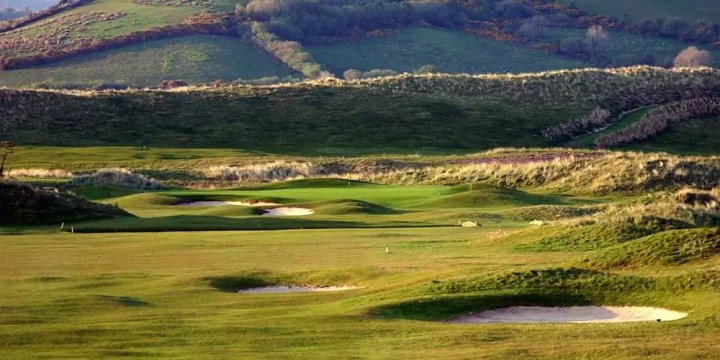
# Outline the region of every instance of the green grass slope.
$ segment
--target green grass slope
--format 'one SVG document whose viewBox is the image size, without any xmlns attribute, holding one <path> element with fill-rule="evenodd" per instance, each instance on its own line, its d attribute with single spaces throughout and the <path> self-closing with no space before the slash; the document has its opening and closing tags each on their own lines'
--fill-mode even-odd
<svg viewBox="0 0 720 360">
<path fill-rule="evenodd" d="M 51 64 L 25 69 L 0 72 L 0 86 L 15 87 L 59 86 L 76 84 L 81 85 L 93 85 L 107 83 L 116 83 L 139 87 L 156 86 L 163 80 L 176 79 L 194 83 L 207 83 L 216 80 L 235 80 L 239 78 L 258 78 L 270 76 L 284 77 L 290 75 L 292 71 L 272 58 L 237 38 L 219 36 L 198 35 L 185 37 L 144 42 L 117 49 L 103 51 Z"/>
<path fill-rule="evenodd" d="M 709 118 L 707 119 L 698 119 L 690 120 L 677 124 L 671 124 L 668 130 L 651 138 L 632 144 L 622 147 L 623 149 L 652 152 L 663 151 L 684 154 L 711 155 L 716 154 L 720 152 L 720 118 Z"/>
<path fill-rule="evenodd" d="M 313 58 L 334 73 L 340 75 L 349 68 L 365 71 L 376 69 L 390 69 L 401 72 L 411 72 L 424 65 L 433 65 L 438 72 L 455 73 L 516 73 L 587 67 L 587 63 L 518 47 L 514 45 L 485 39 L 462 32 L 427 28 L 406 28 L 389 32 L 386 36 L 325 45 L 305 46 L 306 50 L 312 54 Z"/>
<path fill-rule="evenodd" d="M 195 88 L 170 91 L 70 92 L 0 90 L 0 123 L 6 130 L 6 136 L 23 145 L 58 145 L 71 146 L 120 145 L 166 147 L 238 148 L 247 150 L 302 153 L 322 151 L 340 153 L 351 150 L 356 152 L 423 151 L 441 150 L 458 151 L 478 150 L 502 146 L 546 146 L 554 143 L 539 134 L 544 128 L 585 114 L 597 106 L 625 109 L 682 98 L 690 88 L 695 93 L 710 93 L 720 89 L 720 78 L 716 70 L 708 69 L 693 71 L 652 68 L 631 68 L 612 70 L 583 70 L 517 75 L 406 75 L 347 83 L 339 81 L 313 82 L 271 87 L 246 87 Z"/>
<path fill-rule="evenodd" d="M 607 269 L 628 268 L 639 268 L 645 266 L 674 265 L 707 259 L 720 253 L 720 231 L 716 228 L 702 228 L 698 229 L 672 230 L 655 234 L 606 249 L 584 260 L 584 264 L 597 268 Z"/>
</svg>

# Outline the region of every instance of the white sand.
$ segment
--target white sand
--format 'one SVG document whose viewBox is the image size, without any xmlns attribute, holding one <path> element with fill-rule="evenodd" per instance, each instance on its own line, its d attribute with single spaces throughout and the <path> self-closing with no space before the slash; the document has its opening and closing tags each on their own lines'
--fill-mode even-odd
<svg viewBox="0 0 720 360">
<path fill-rule="evenodd" d="M 276 206 L 280 204 L 270 202 L 256 201 L 251 202 L 245 201 L 193 201 L 195 202 L 182 203 L 174 205 L 175 206 L 207 207 L 228 206 L 246 206 L 253 207 L 272 206 Z"/>
<path fill-rule="evenodd" d="M 593 323 L 609 323 L 655 321 L 674 321 L 685 317 L 689 314 L 660 308 L 646 307 L 613 307 L 585 306 L 563 307 L 515 306 L 490 310 L 479 313 L 458 318 L 450 321 L 452 323 L 470 324 L 475 323 Z"/>
<path fill-rule="evenodd" d="M 248 288 L 250 289 L 239 290 L 238 293 L 245 294 L 266 294 L 289 293 L 319 292 L 330 292 L 357 289 L 357 287 L 345 286 L 338 287 L 334 286 L 323 287 L 313 286 L 266 286 L 268 287 Z"/>
<path fill-rule="evenodd" d="M 280 208 L 267 209 L 261 216 L 304 216 L 311 215 L 315 212 L 310 209 L 301 208 L 285 207 L 278 207 Z"/>
</svg>

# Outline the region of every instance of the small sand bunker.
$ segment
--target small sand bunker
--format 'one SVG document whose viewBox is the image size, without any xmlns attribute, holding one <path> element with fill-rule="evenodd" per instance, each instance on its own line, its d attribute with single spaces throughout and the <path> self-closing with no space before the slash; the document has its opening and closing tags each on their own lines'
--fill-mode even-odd
<svg viewBox="0 0 720 360">
<path fill-rule="evenodd" d="M 336 287 L 336 286 L 321 287 L 317 286 L 267 286 L 265 287 L 251 288 L 237 291 L 238 293 L 245 294 L 268 294 L 291 293 L 321 292 L 328 292 L 343 291 L 357 289 L 357 287 L 345 286 Z"/>
<path fill-rule="evenodd" d="M 449 321 L 453 323 L 471 324 L 476 323 L 610 323 L 656 321 L 674 321 L 685 317 L 689 314 L 660 308 L 648 307 L 616 307 L 584 306 L 562 307 L 517 306 L 484 311 L 480 313 L 466 316 Z"/>
<path fill-rule="evenodd" d="M 208 207 L 229 206 L 246 206 L 253 207 L 272 206 L 276 206 L 280 204 L 270 202 L 256 201 L 194 201 L 190 202 L 177 204 L 174 206 Z"/>
<path fill-rule="evenodd" d="M 311 209 L 288 207 L 277 207 L 279 208 L 267 209 L 261 216 L 304 216 L 311 215 L 315 212 Z"/>
</svg>

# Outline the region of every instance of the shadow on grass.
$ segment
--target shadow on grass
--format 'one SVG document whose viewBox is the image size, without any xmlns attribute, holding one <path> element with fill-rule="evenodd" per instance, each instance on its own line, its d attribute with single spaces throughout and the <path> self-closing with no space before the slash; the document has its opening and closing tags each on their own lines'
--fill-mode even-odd
<svg viewBox="0 0 720 360">
<path fill-rule="evenodd" d="M 256 288 L 276 285 L 275 282 L 268 281 L 258 276 L 246 275 L 248 276 L 227 276 L 207 278 L 210 286 L 220 291 L 234 293 L 240 290 L 252 288 Z"/>
<path fill-rule="evenodd" d="M 541 292 L 537 291 L 518 294 L 496 293 L 492 294 L 474 295 L 445 296 L 426 299 L 417 299 L 383 306 L 371 310 L 370 314 L 375 316 L 400 319 L 434 321 L 446 320 L 471 313 L 511 306 L 569 306 L 592 305 L 592 301 L 580 294 L 574 294 L 562 292 Z"/>
<path fill-rule="evenodd" d="M 105 220 L 82 223 L 74 226 L 74 231 L 84 233 L 125 232 L 160 232 L 183 231 L 212 231 L 235 230 L 268 230 L 301 229 L 344 228 L 356 228 L 365 227 L 366 223 L 349 221 L 314 220 L 290 218 L 257 217 L 239 218 L 229 218 L 213 216 L 196 216 L 182 215 L 178 216 L 151 218 L 116 218 Z"/>
<path fill-rule="evenodd" d="M 120 217 L 103 220 L 85 222 L 64 227 L 66 232 L 72 228 L 74 232 L 83 233 L 139 232 L 213 231 L 267 230 L 318 229 L 400 227 L 436 227 L 440 225 L 421 224 L 406 222 L 385 222 L 371 223 L 355 221 L 322 220 L 302 218 L 282 217 L 251 217 L 231 218 L 219 216 L 203 216 L 182 215 L 176 216 L 149 218 L 134 218 Z"/>
<path fill-rule="evenodd" d="M 125 296 L 97 295 L 102 299 L 117 303 L 117 304 L 130 307 L 138 307 L 151 306 L 151 304 L 147 302 L 137 298 Z"/>
</svg>

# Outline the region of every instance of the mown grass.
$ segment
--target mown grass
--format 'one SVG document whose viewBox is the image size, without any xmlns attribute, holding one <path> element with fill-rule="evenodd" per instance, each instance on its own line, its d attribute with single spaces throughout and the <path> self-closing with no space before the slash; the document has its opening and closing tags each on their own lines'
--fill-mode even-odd
<svg viewBox="0 0 720 360">
<path fill-rule="evenodd" d="M 304 230 L 267 232 L 209 232 L 150 234 L 56 234 L 3 236 L 0 240 L 0 282 L 5 294 L 1 299 L 0 355 L 11 358 L 41 355 L 51 357 L 115 357 L 120 356 L 198 358 L 237 357 L 266 358 L 290 357 L 335 358 L 341 357 L 392 358 L 411 356 L 518 359 L 523 358 L 647 358 L 674 359 L 711 357 L 718 349 L 715 337 L 719 305 L 713 290 L 685 290 L 669 293 L 666 286 L 644 290 L 639 285 L 618 290 L 622 284 L 643 284 L 648 274 L 614 276 L 583 270 L 555 271 L 554 281 L 535 281 L 544 277 L 531 269 L 546 269 L 572 259 L 572 254 L 541 255 L 515 252 L 489 234 L 495 230 L 467 231 L 461 228 Z M 416 320 L 444 319 L 480 309 L 515 304 L 592 304 L 617 303 L 664 306 L 692 313 L 689 318 L 678 322 L 605 325 L 459 325 Z M 239 287 L 268 283 L 354 285 L 362 288 L 339 293 L 246 295 L 234 294 Z M 465 288 L 461 293 L 444 291 L 441 285 L 478 277 L 501 290 Z M 521 281 L 491 281 L 518 270 Z M 573 284 L 574 292 L 556 285 L 564 282 Z"/>
<path fill-rule="evenodd" d="M 240 78 L 251 79 L 272 76 L 283 78 L 292 74 L 291 70 L 237 38 L 220 36 L 197 35 L 185 37 L 144 42 L 119 48 L 76 57 L 72 59 L 33 68 L 0 72 L 0 86 L 17 87 L 44 87 L 77 85 L 82 86 L 92 86 L 102 84 L 115 84 L 138 87 L 156 86 L 163 80 L 173 79 L 194 83 L 209 83 L 216 80 L 232 81 Z"/>
<path fill-rule="evenodd" d="M 314 59 L 339 76 L 345 71 L 351 69 L 366 71 L 376 69 L 390 69 L 400 72 L 411 72 L 425 65 L 433 65 L 436 71 L 450 73 L 517 73 L 588 67 L 586 63 L 537 51 L 520 48 L 514 45 L 485 39 L 461 32 L 427 28 L 406 28 L 392 31 L 385 35 L 377 38 L 370 38 L 325 45 L 305 46 L 306 50 L 311 53 Z"/>
</svg>

